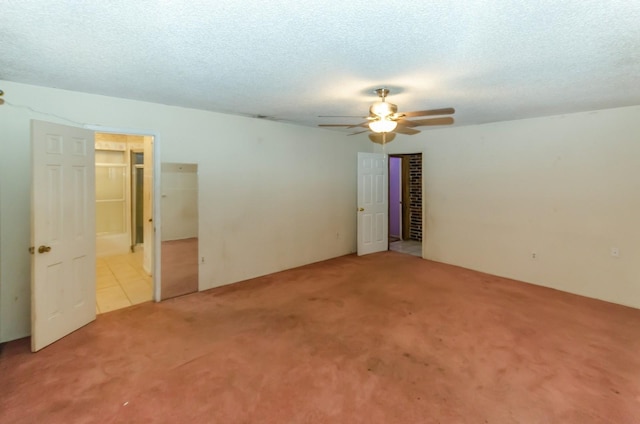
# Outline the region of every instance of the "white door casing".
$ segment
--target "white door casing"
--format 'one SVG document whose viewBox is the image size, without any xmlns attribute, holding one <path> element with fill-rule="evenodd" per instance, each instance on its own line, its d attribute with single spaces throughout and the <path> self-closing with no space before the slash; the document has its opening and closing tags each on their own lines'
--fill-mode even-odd
<svg viewBox="0 0 640 424">
<path fill-rule="evenodd" d="M 390 188 L 389 192 L 390 194 L 389 202 L 390 218 L 390 229 L 389 227 L 390 237 L 395 237 L 402 239 L 403 218 L 402 203 L 403 196 L 402 177 L 403 172 L 402 167 L 402 158 L 398 157 L 393 157 L 389 159 L 390 171 L 393 167 L 391 162 L 395 159 L 398 166 L 396 175 L 389 174 Z M 396 180 L 396 188 L 395 186 L 396 196 L 391 196 L 393 189 L 392 185 L 394 177 Z M 397 227 L 398 234 L 393 234 L 394 226 Z M 393 223 L 393 215 L 397 216 L 397 221 Z"/>
<path fill-rule="evenodd" d="M 357 254 L 362 255 L 388 250 L 388 158 L 386 154 L 359 152 L 357 169 L 358 177 L 357 191 L 358 201 L 358 216 L 357 221 L 358 231 Z"/>
<path fill-rule="evenodd" d="M 144 159 L 143 182 L 143 268 L 145 272 L 151 275 L 153 274 L 153 254 L 155 243 L 155 225 L 153 221 L 153 208 L 154 202 L 153 198 L 154 190 L 153 184 L 154 168 L 154 159 L 153 152 L 154 136 L 144 136 Z"/>
<path fill-rule="evenodd" d="M 32 162 L 31 224 L 31 301 L 32 329 L 31 349 L 35 352 L 94 320 L 96 316 L 95 271 L 95 184 L 94 131 L 33 120 L 31 126 Z"/>
</svg>

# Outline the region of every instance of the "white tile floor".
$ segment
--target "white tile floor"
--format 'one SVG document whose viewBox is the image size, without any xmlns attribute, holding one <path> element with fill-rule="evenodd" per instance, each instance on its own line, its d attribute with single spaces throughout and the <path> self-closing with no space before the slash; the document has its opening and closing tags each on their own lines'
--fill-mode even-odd
<svg viewBox="0 0 640 424">
<path fill-rule="evenodd" d="M 142 267 L 142 251 L 133 253 L 99 258 L 96 261 L 96 313 L 102 313 L 107 312 L 152 300 L 153 285 L 151 276 L 145 273 Z"/>
<path fill-rule="evenodd" d="M 412 255 L 422 257 L 422 242 L 413 240 L 402 240 L 389 243 L 389 250 Z"/>
</svg>

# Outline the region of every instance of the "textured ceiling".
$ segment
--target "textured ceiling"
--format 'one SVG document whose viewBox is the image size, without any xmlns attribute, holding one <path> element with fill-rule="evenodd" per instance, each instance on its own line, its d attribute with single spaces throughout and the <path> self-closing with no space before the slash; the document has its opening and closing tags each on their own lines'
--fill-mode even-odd
<svg viewBox="0 0 640 424">
<path fill-rule="evenodd" d="M 0 79 L 31 84 L 249 116 L 261 115 L 302 125 L 339 122 L 317 115 L 366 115 L 378 86 L 391 89 L 389 100 L 398 105 L 400 111 L 456 107 L 456 126 L 640 104 L 640 0 L 438 1 L 241 0 L 224 2 L 207 0 L 152 0 L 84 1 L 0 0 Z M 11 92 L 5 92 L 6 102 L 11 104 Z"/>
</svg>

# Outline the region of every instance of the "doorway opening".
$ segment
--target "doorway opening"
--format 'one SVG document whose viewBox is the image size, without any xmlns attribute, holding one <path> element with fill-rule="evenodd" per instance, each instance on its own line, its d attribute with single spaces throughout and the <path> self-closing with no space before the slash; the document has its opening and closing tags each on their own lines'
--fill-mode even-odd
<svg viewBox="0 0 640 424">
<path fill-rule="evenodd" d="M 153 243 L 152 231 L 153 201 L 153 136 L 95 132 L 96 210 L 96 314 L 104 313 L 141 303 L 153 300 L 154 288 L 154 281 L 152 273 Z"/>
<path fill-rule="evenodd" d="M 422 257 L 422 152 L 413 154 L 397 154 L 389 155 L 389 250 L 410 254 Z"/>
</svg>

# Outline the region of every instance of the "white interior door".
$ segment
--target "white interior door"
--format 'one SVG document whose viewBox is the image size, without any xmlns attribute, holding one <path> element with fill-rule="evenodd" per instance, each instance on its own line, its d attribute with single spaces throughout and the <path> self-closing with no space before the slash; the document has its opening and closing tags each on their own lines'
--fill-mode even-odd
<svg viewBox="0 0 640 424">
<path fill-rule="evenodd" d="M 388 250 L 388 166 L 386 154 L 370 153 L 360 153 L 358 155 L 358 220 L 358 236 L 357 251 L 358 255 L 362 255 Z"/>
<path fill-rule="evenodd" d="M 31 269 L 32 329 L 32 351 L 37 351 L 88 323 L 96 318 L 95 269 L 95 186 L 94 131 L 33 120 L 31 127 L 32 155 L 31 239 L 32 253 Z"/>
</svg>

